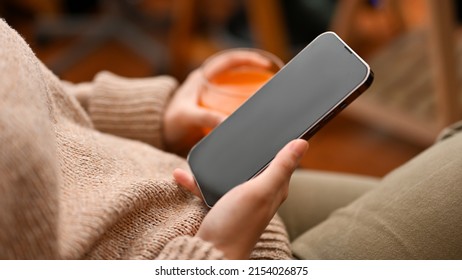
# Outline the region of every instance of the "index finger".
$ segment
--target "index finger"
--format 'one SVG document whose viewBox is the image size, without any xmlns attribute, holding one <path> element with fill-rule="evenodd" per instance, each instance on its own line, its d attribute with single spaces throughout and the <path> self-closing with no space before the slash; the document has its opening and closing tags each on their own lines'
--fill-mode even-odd
<svg viewBox="0 0 462 280">
<path fill-rule="evenodd" d="M 178 168 L 178 169 L 174 169 L 173 176 L 175 180 L 179 185 L 192 193 L 196 196 L 200 198 L 202 198 L 200 191 L 192 175 L 186 171 Z"/>
</svg>

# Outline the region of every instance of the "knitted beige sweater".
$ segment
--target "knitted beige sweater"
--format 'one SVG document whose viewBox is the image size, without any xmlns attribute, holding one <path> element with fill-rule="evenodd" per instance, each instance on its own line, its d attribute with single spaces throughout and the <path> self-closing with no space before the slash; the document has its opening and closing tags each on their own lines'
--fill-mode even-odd
<svg viewBox="0 0 462 280">
<path fill-rule="evenodd" d="M 92 83 L 76 85 L 62 82 L 41 64 L 21 37 L 4 22 L 0 21 L 0 259 L 223 259 L 223 253 L 208 243 L 194 236 L 207 210 L 203 203 L 176 185 L 170 176 L 174 168 L 187 166 L 184 159 L 162 151 L 161 119 L 164 107 L 177 84 L 172 78 L 166 76 L 141 79 L 125 79 L 109 73 L 100 73 Z M 275 217 L 262 236 L 253 253 L 251 258 L 282 259 L 291 257 L 284 225 Z"/>
</svg>

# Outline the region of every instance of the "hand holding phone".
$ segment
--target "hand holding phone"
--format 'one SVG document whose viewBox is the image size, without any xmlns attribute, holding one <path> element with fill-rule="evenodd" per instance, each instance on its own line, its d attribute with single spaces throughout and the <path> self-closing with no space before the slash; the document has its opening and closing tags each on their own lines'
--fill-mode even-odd
<svg viewBox="0 0 462 280">
<path fill-rule="evenodd" d="M 288 193 L 289 180 L 307 148 L 307 144 L 305 140 L 298 139 L 290 142 L 278 153 L 267 169 L 258 176 L 232 189 L 216 203 L 203 220 L 196 236 L 211 243 L 223 252 L 228 259 L 247 259 L 261 235 L 273 218 L 279 207 L 286 198 Z M 200 197 L 200 192 L 191 174 L 178 168 L 174 173 L 175 179 L 181 186 Z M 284 241 L 280 241 L 280 245 L 274 245 L 284 247 Z M 273 234 L 284 234 L 283 230 L 279 233 L 273 231 Z M 271 223 L 279 223 L 274 219 Z"/>
<path fill-rule="evenodd" d="M 221 124 L 195 146 L 188 155 L 188 162 L 205 203 L 211 207 L 228 191 L 254 177 L 264 170 L 273 159 L 279 150 L 292 140 L 300 138 L 309 138 L 320 128 L 358 96 L 372 83 L 373 75 L 368 65 L 356 54 L 333 32 L 327 32 L 320 35 L 288 63 L 267 83 Z"/>
</svg>

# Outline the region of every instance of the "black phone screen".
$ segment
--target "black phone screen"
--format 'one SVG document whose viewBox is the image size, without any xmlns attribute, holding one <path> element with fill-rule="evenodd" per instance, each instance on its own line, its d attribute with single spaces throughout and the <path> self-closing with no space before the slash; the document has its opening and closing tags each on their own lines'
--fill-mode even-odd
<svg viewBox="0 0 462 280">
<path fill-rule="evenodd" d="M 292 140 L 303 136 L 317 125 L 368 80 L 370 73 L 369 66 L 355 54 L 331 31 L 319 36 L 297 55 L 257 92 L 230 116 L 192 149 L 188 157 L 189 164 L 206 203 L 211 207 L 223 195 L 232 188 L 252 178 L 267 166 L 281 148 Z"/>
</svg>

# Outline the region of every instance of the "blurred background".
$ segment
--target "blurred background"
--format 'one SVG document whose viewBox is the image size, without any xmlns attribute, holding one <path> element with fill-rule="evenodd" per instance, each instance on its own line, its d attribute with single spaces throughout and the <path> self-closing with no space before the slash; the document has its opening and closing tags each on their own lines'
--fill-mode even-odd
<svg viewBox="0 0 462 280">
<path fill-rule="evenodd" d="M 310 149 L 300 166 L 306 168 L 345 172 L 381 177 L 430 146 L 440 130 L 447 125 L 462 118 L 461 105 L 460 69 L 462 48 L 458 27 L 461 16 L 459 1 L 443 0 L 235 0 L 0 0 L 0 16 L 23 36 L 39 58 L 62 79 L 74 82 L 90 81 L 100 70 L 108 70 L 126 77 L 144 77 L 169 73 L 182 81 L 191 70 L 199 66 L 209 56 L 219 50 L 236 47 L 256 47 L 272 52 L 287 62 L 317 35 L 328 30 L 335 31 L 361 56 L 370 64 L 375 73 L 375 82 L 369 90 L 310 140 Z"/>
</svg>

